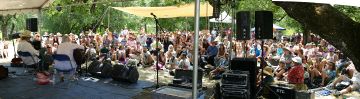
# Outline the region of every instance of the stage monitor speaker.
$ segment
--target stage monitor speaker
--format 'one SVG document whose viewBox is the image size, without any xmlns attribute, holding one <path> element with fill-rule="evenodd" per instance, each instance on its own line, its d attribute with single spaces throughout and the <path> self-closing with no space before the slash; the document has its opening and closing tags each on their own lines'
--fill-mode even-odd
<svg viewBox="0 0 360 99">
<path fill-rule="evenodd" d="M 38 25 L 37 18 L 30 18 L 26 19 L 26 29 L 32 32 L 37 32 L 38 30 Z"/>
<path fill-rule="evenodd" d="M 236 18 L 237 18 L 236 21 L 237 26 L 236 33 L 236 39 L 239 40 L 250 40 L 250 13 L 249 11 L 239 11 L 238 13 L 237 11 Z"/>
<path fill-rule="evenodd" d="M 257 71 L 256 73 L 257 69 L 257 62 L 256 58 L 235 58 L 231 60 L 230 69 L 233 70 L 247 71 L 249 72 L 250 88 L 250 89 L 254 89 L 249 93 L 251 93 L 250 97 L 252 97 L 249 99 L 255 99 L 256 95 L 255 94 L 257 90 L 255 90 L 256 88 L 256 81 Z"/>
<path fill-rule="evenodd" d="M 258 39 L 273 39 L 273 13 L 270 11 L 256 11 L 255 14 L 255 38 Z"/>
</svg>

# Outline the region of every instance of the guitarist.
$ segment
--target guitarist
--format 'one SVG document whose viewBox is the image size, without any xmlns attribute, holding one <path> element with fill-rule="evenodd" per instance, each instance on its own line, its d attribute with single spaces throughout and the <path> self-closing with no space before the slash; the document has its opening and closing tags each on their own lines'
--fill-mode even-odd
<svg viewBox="0 0 360 99">
<path fill-rule="evenodd" d="M 31 67 L 36 67 L 36 64 L 39 63 L 40 59 L 36 56 L 39 56 L 39 51 L 34 48 L 30 42 L 31 34 L 31 32 L 27 30 L 26 30 L 20 34 L 20 40 L 17 46 L 17 52 L 21 51 L 24 52 L 28 52 L 33 56 L 31 57 L 20 57 L 25 65 L 27 65 Z"/>
</svg>

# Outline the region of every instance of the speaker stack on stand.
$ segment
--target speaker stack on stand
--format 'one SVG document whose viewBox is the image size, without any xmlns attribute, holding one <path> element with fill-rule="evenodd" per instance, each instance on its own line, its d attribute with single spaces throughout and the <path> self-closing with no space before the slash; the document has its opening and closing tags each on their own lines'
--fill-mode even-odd
<svg viewBox="0 0 360 99">
<path fill-rule="evenodd" d="M 231 60 L 230 69 L 229 71 L 224 73 L 221 83 L 216 84 L 215 90 L 219 90 L 215 93 L 215 97 L 221 99 L 255 99 L 258 94 L 254 94 L 261 89 L 256 87 L 256 83 L 257 71 L 259 70 L 257 66 L 257 58 L 235 58 Z M 261 45 L 263 50 L 264 39 L 273 39 L 273 15 L 271 11 L 255 11 L 255 39 L 259 39 L 263 41 Z M 241 11 L 236 13 L 236 40 L 242 40 L 246 41 L 251 39 L 250 26 L 250 11 Z M 265 65 L 261 64 L 260 69 Z M 259 85 L 261 87 L 264 85 Z M 264 56 L 261 57 L 264 58 Z M 261 60 L 264 61 L 264 59 Z M 245 46 L 244 49 L 245 51 Z"/>
<path fill-rule="evenodd" d="M 38 25 L 37 18 L 30 18 L 26 19 L 26 29 L 32 32 L 37 32 L 38 30 Z"/>
<path fill-rule="evenodd" d="M 273 39 L 273 13 L 270 11 L 256 11 L 255 14 L 255 39 Z"/>
</svg>

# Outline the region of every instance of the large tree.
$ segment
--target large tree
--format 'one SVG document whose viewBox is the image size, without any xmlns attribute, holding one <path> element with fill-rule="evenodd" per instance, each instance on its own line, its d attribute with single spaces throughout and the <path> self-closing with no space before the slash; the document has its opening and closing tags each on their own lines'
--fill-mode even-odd
<svg viewBox="0 0 360 99">
<path fill-rule="evenodd" d="M 340 50 L 347 56 L 352 60 L 358 71 L 360 71 L 360 48 L 359 50 L 360 44 L 358 38 L 360 38 L 359 31 L 360 33 L 360 24 L 349 17 L 332 6 L 327 4 L 302 3 L 296 2 L 274 2 L 275 5 L 282 7 L 289 16 L 296 20 L 305 28 L 309 30 L 313 33 L 317 34 L 326 40 Z"/>
<path fill-rule="evenodd" d="M 7 37 L 8 33 L 8 29 L 11 23 L 11 18 L 14 16 L 10 15 L 0 15 L 0 29 L 2 33 L 2 37 L 5 38 Z"/>
</svg>

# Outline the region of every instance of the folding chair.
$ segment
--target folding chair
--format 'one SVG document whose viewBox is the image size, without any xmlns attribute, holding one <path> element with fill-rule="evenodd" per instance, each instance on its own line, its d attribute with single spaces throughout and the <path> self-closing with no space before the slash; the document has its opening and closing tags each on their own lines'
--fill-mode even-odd
<svg viewBox="0 0 360 99">
<path fill-rule="evenodd" d="M 74 72 L 74 74 L 70 76 L 74 76 L 76 71 L 75 72 L 76 68 L 73 67 L 72 64 L 70 57 L 66 55 L 62 54 L 54 54 L 53 56 L 54 60 L 56 60 L 60 62 L 69 62 L 70 66 L 70 68 L 66 69 L 61 68 L 61 66 L 54 65 L 53 69 L 54 68 L 53 82 L 55 85 L 55 77 L 58 71 L 59 72 L 67 73 L 65 72 L 69 73 Z"/>
<path fill-rule="evenodd" d="M 33 61 L 36 65 L 38 67 L 39 67 L 37 62 L 35 60 L 32 54 L 29 52 L 17 51 L 19 52 L 17 52 L 20 57 L 20 59 L 21 57 L 23 61 L 24 59 L 23 58 L 27 57 L 31 57 Z M 28 71 L 27 65 L 24 63 L 23 64 L 24 69 L 25 67 L 24 73 L 27 73 Z"/>
</svg>

